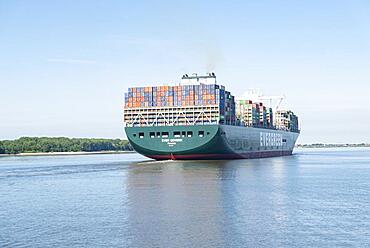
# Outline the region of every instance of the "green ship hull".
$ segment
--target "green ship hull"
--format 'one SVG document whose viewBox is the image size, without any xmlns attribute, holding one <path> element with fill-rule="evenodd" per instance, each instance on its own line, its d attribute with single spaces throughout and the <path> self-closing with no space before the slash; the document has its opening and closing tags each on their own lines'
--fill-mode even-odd
<svg viewBox="0 0 370 248">
<path fill-rule="evenodd" d="M 158 160 L 174 159 L 231 159 L 254 158 L 259 158 L 291 155 L 299 133 L 272 129 L 226 125 L 193 125 L 191 126 L 157 126 L 135 127 L 125 127 L 125 131 L 129 141 L 135 150 L 144 156 Z"/>
</svg>

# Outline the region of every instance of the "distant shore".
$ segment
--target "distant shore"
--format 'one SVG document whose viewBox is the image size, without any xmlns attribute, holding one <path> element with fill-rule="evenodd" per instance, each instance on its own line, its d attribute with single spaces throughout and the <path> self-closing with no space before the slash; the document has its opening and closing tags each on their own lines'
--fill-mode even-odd
<svg viewBox="0 0 370 248">
<path fill-rule="evenodd" d="M 366 143 L 352 144 L 326 144 L 318 143 L 316 144 L 300 144 L 296 145 L 296 148 L 341 148 L 352 147 L 350 148 L 357 147 L 370 147 L 370 144 Z"/>
<path fill-rule="evenodd" d="M 0 154 L 0 157 L 19 156 L 60 156 L 79 155 L 88 155 L 107 154 L 120 154 L 133 153 L 137 153 L 134 151 L 95 151 L 93 152 L 42 152 L 28 153 L 8 154 Z"/>
</svg>

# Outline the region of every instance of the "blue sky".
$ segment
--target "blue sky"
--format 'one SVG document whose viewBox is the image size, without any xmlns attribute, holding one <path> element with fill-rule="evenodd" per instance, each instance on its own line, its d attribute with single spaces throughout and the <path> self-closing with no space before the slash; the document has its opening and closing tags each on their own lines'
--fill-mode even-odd
<svg viewBox="0 0 370 248">
<path fill-rule="evenodd" d="M 162 83 L 177 82 L 183 73 L 215 71 L 219 81 L 237 96 L 249 88 L 261 88 L 265 94 L 286 96 L 285 105 L 299 115 L 302 132 L 298 143 L 325 142 L 370 142 L 370 1 L 224 1 L 32 1 L 0 1 L 0 123 L 0 139 L 11 139 L 23 136 L 54 136 L 123 138 L 122 112 L 123 94 L 127 87 Z"/>
</svg>

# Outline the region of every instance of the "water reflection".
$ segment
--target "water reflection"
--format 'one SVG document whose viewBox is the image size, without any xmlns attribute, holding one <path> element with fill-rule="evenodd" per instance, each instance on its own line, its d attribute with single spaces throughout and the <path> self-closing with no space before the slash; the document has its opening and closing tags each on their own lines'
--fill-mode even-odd
<svg viewBox="0 0 370 248">
<path fill-rule="evenodd" d="M 133 168 L 129 172 L 127 179 L 127 193 L 130 204 L 129 211 L 129 220 L 131 232 L 141 232 L 140 236 L 133 235 L 132 243 L 139 247 L 149 243 L 154 247 L 162 247 L 197 246 L 206 247 L 248 244 L 255 244 L 259 242 L 266 242 L 265 237 L 252 235 L 256 232 L 267 235 L 273 230 L 279 229 L 279 225 L 283 225 L 290 217 L 285 207 L 288 203 L 287 190 L 289 183 L 286 178 L 290 172 L 286 171 L 286 158 L 273 158 L 269 159 L 220 161 L 173 161 L 138 163 L 132 164 Z"/>
<path fill-rule="evenodd" d="M 140 233 L 141 235 L 133 235 L 132 245 L 136 247 L 154 247 L 192 247 L 196 245 L 206 247 L 212 243 L 210 237 L 217 237 L 216 239 L 212 238 L 213 243 L 219 245 L 222 240 L 220 239 L 222 230 L 221 223 L 217 221 L 219 216 L 222 214 L 222 210 L 219 206 L 220 196 L 220 180 L 217 180 L 221 165 L 214 163 L 208 163 L 172 161 L 165 162 L 153 162 L 146 164 L 135 164 L 128 177 L 127 184 L 128 184 L 127 191 L 130 202 L 130 229 L 134 233 Z"/>
</svg>

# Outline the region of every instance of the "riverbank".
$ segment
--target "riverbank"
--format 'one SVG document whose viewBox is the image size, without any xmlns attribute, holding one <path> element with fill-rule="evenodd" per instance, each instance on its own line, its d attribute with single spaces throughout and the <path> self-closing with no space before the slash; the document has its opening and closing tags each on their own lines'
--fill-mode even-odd
<svg viewBox="0 0 370 248">
<path fill-rule="evenodd" d="M 56 153 L 63 152 L 70 152 L 77 151 L 81 152 L 112 151 L 131 151 L 132 148 L 127 140 L 115 139 L 93 138 L 79 138 L 57 137 L 23 137 L 13 140 L 0 140 L 0 154 L 18 154 L 31 153 L 35 154 L 39 153 L 43 154 L 52 152 Z"/>
<path fill-rule="evenodd" d="M 44 152 L 28 153 L 8 154 L 0 154 L 0 157 L 19 156 L 61 156 L 80 155 L 88 155 L 107 154 L 120 154 L 133 153 L 137 153 L 134 151 L 95 151 L 93 152 Z"/>
<path fill-rule="evenodd" d="M 366 147 L 370 147 L 370 144 L 368 143 L 350 144 L 328 144 L 318 143 L 316 144 L 298 144 L 294 147 L 299 148 L 354 148 L 358 147 L 361 148 Z"/>
</svg>

